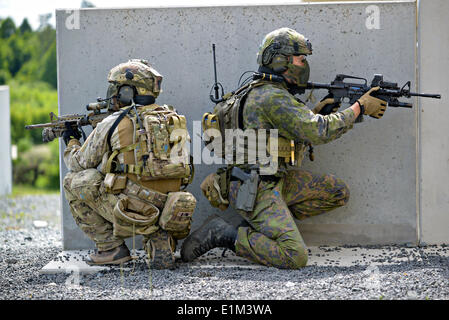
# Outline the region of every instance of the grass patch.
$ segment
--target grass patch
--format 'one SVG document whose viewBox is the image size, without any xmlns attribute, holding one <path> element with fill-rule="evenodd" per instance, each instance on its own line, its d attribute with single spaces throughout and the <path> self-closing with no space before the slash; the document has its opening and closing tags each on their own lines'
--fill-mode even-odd
<svg viewBox="0 0 449 320">
<path fill-rule="evenodd" d="M 28 195 L 44 195 L 59 194 L 61 190 L 57 189 L 53 189 L 37 188 L 32 186 L 26 185 L 13 185 L 12 192 L 10 196 L 12 198 Z"/>
</svg>

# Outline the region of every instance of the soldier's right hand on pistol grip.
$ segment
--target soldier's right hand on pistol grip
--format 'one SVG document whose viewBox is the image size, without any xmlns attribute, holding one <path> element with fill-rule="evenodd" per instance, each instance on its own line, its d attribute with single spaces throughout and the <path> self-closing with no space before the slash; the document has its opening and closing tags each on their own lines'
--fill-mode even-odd
<svg viewBox="0 0 449 320">
<path fill-rule="evenodd" d="M 361 97 L 358 101 L 361 105 L 363 105 L 365 110 L 364 114 L 378 119 L 382 117 L 387 107 L 387 101 L 372 96 L 371 93 L 375 91 L 379 90 L 380 87 L 373 87 Z"/>
<path fill-rule="evenodd" d="M 70 122 L 65 122 L 65 125 L 66 129 L 63 134 L 62 137 L 66 145 L 68 145 L 69 141 L 73 139 L 77 139 L 77 140 L 81 138 L 81 134 L 78 128 L 74 128 Z"/>
</svg>

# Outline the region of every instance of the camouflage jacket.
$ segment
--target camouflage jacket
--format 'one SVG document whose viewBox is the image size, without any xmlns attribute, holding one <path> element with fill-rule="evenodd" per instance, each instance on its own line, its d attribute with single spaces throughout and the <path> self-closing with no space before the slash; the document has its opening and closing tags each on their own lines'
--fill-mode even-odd
<svg viewBox="0 0 449 320">
<path fill-rule="evenodd" d="M 349 108 L 343 111 L 324 116 L 314 113 L 302 103 L 296 100 L 294 96 L 289 93 L 285 84 L 271 82 L 267 82 L 264 85 L 256 87 L 249 92 L 244 105 L 243 114 L 243 124 L 245 129 L 278 129 L 278 135 L 304 145 L 302 159 L 305 149 L 305 145 L 310 143 L 313 145 L 326 143 L 336 139 L 353 127 L 355 116 L 352 110 Z"/>
<path fill-rule="evenodd" d="M 74 139 L 70 140 L 64 151 L 64 161 L 68 169 L 73 172 L 78 172 L 90 168 L 96 168 L 103 161 L 107 160 L 110 151 L 107 141 L 107 137 L 109 130 L 121 112 L 116 112 L 106 118 L 98 124 L 88 137 L 82 146 L 78 140 Z M 120 143 L 118 135 L 118 128 L 116 128 L 113 133 L 111 139 L 111 145 L 113 149 L 120 148 Z M 103 168 L 99 168 L 101 172 Z M 106 157 L 105 160 L 102 158 Z"/>
</svg>

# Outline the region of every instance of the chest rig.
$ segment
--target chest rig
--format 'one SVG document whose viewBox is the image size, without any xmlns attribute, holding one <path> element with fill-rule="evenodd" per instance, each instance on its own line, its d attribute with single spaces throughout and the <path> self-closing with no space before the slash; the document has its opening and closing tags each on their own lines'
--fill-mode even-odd
<svg viewBox="0 0 449 320">
<path fill-rule="evenodd" d="M 185 117 L 177 113 L 172 106 L 152 104 L 138 107 L 134 105 L 125 109 L 110 129 L 108 136 L 108 142 L 112 151 L 107 161 L 105 168 L 105 173 L 116 173 L 134 175 L 140 182 L 173 179 L 180 179 L 182 186 L 190 183 L 193 177 L 193 169 L 190 164 L 188 152 L 185 148 L 186 141 L 191 141 L 187 130 Z M 118 148 L 116 143 L 112 147 L 111 142 L 112 134 L 117 127 L 118 134 Z"/>
<path fill-rule="evenodd" d="M 206 147 L 217 155 L 227 160 L 232 163 L 236 163 L 236 159 L 243 159 L 243 167 L 255 158 L 255 166 L 259 168 L 266 165 L 266 161 L 259 157 L 258 149 L 262 147 L 267 151 L 266 156 L 279 163 L 281 170 L 286 167 L 300 167 L 304 154 L 307 145 L 302 143 L 298 143 L 280 136 L 276 137 L 271 137 L 268 129 L 263 136 L 256 135 L 255 140 L 251 141 L 248 134 L 245 131 L 243 120 L 243 110 L 246 99 L 250 91 L 255 88 L 268 83 L 266 80 L 255 80 L 243 86 L 234 92 L 223 95 L 223 101 L 218 103 L 215 107 L 213 113 L 205 113 L 202 118 L 202 129 Z M 240 134 L 240 141 L 244 141 L 243 148 L 238 148 L 234 142 Z M 217 144 L 213 143 L 216 138 L 221 138 L 221 148 L 217 148 Z M 234 129 L 234 138 L 230 139 L 230 134 Z M 251 158 L 250 154 L 257 155 Z M 240 129 L 240 131 L 235 131 L 236 129 Z"/>
</svg>

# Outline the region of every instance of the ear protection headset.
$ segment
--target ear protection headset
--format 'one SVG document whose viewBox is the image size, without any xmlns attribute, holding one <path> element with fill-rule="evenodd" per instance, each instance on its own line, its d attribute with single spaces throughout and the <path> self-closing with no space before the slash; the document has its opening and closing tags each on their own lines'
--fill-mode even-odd
<svg viewBox="0 0 449 320">
<path fill-rule="evenodd" d="M 147 105 L 154 104 L 155 102 L 155 97 L 150 95 L 137 95 L 136 92 L 135 88 L 129 85 L 124 85 L 119 88 L 119 90 L 117 96 L 118 101 L 122 104 L 126 106 L 131 104 L 134 101 L 136 104 L 141 105 Z"/>
</svg>

